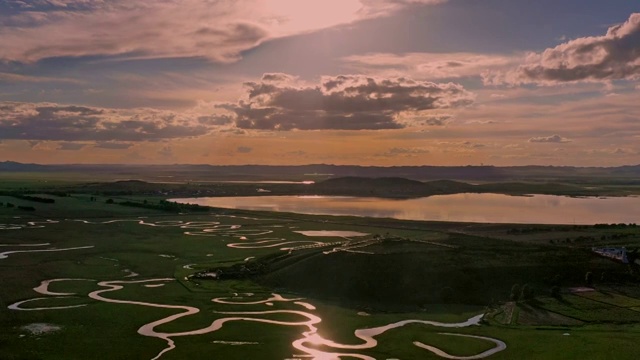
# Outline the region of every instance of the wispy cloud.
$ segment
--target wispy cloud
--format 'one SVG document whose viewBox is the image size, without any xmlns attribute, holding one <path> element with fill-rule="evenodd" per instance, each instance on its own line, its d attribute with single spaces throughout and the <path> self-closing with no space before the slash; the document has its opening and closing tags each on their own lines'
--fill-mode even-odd
<svg viewBox="0 0 640 360">
<path fill-rule="evenodd" d="M 387 150 L 386 152 L 378 154 L 375 156 L 386 157 L 417 157 L 421 155 L 429 154 L 430 150 L 424 148 L 412 147 L 394 147 Z"/>
<path fill-rule="evenodd" d="M 5 82 L 14 83 L 25 82 L 36 83 L 57 82 L 61 83 L 82 84 L 83 81 L 75 79 L 68 78 L 48 77 L 34 76 L 18 74 L 2 72 L 0 72 L 0 83 Z"/>
<path fill-rule="evenodd" d="M 87 145 L 83 143 L 71 142 L 63 142 L 58 144 L 57 150 L 74 151 L 80 150 L 86 146 L 88 146 Z"/>
<path fill-rule="evenodd" d="M 117 150 L 128 149 L 133 146 L 133 143 L 110 142 L 97 142 L 94 146 L 94 148 L 106 149 L 113 150 Z"/>
<path fill-rule="evenodd" d="M 50 57 L 102 55 L 118 55 L 156 57 L 204 57 L 217 62 L 232 62 L 238 60 L 242 51 L 251 49 L 265 40 L 307 32 L 368 18 L 383 16 L 409 6 L 443 2 L 438 0 L 276 0 L 265 1 L 257 0 L 233 1 L 199 0 L 165 1 L 37 0 L 32 2 L 9 1 L 18 14 L 0 15 L 0 59 L 31 62 Z"/>
<path fill-rule="evenodd" d="M 517 55 L 512 56 L 468 53 L 407 53 L 403 54 L 385 53 L 373 53 L 362 55 L 354 55 L 343 58 L 342 61 L 350 68 L 364 74 L 374 73 L 380 76 L 392 76 L 407 75 L 421 78 L 434 79 L 440 79 L 470 77 L 479 77 L 484 73 L 491 70 L 506 69 L 510 66 L 514 66 L 522 61 L 523 56 Z"/>
</svg>

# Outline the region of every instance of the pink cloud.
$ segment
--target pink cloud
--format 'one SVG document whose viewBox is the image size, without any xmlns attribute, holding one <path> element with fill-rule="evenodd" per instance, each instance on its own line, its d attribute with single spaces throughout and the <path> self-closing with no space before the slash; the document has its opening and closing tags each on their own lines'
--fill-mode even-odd
<svg viewBox="0 0 640 360">
<path fill-rule="evenodd" d="M 203 0 L 164 1 L 94 0 L 41 0 L 30 4 L 15 15 L 0 17 L 3 24 L 0 28 L 0 59 L 31 62 L 50 57 L 101 55 L 131 55 L 147 57 L 204 57 L 217 62 L 232 62 L 238 60 L 242 51 L 252 48 L 269 39 L 303 33 L 376 16 L 382 16 L 408 6 L 442 2 L 438 0 L 317 0 L 225 1 Z M 33 10 L 34 5 L 43 5 L 54 6 L 46 12 Z"/>
<path fill-rule="evenodd" d="M 610 27 L 605 35 L 579 38 L 567 42 L 546 50 L 541 53 L 533 53 L 529 55 L 523 64 L 514 70 L 506 72 L 496 72 L 485 75 L 485 84 L 509 84 L 514 85 L 532 83 L 544 85 L 552 85 L 562 83 L 586 81 L 604 82 L 623 79 L 632 80 L 640 78 L 640 13 L 633 13 L 625 23 Z"/>
</svg>

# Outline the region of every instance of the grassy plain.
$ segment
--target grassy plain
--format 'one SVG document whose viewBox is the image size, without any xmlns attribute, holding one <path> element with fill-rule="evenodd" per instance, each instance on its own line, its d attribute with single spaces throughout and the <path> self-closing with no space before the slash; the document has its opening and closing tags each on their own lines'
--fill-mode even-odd
<svg viewBox="0 0 640 360">
<path fill-rule="evenodd" d="M 640 339 L 640 294 L 626 282 L 627 267 L 589 253 L 590 246 L 610 244 L 637 246 L 640 241 L 638 229 L 596 229 L 592 227 L 542 227 L 532 230 L 532 225 L 485 225 L 400 221 L 388 219 L 319 216 L 213 209 L 208 213 L 177 214 L 105 203 L 111 196 L 73 192 L 65 198 L 39 194 L 56 200 L 53 205 L 0 196 L 0 202 L 35 207 L 35 212 L 0 206 L 0 245 L 0 252 L 93 247 L 63 251 L 10 253 L 0 260 L 0 359 L 151 359 L 167 346 L 163 340 L 137 334 L 139 327 L 177 313 L 182 310 L 98 301 L 87 295 L 107 288 L 97 282 L 167 279 L 141 283 L 124 283 L 124 289 L 101 294 L 108 299 L 194 307 L 201 312 L 158 326 L 157 331 L 174 333 L 205 328 L 216 320 L 231 316 L 222 312 L 290 311 L 245 317 L 292 322 L 307 320 L 291 311 L 302 311 L 322 318 L 317 325 L 319 335 L 342 344 L 362 344 L 353 331 L 413 319 L 458 323 L 488 310 L 503 307 L 513 283 L 530 284 L 539 292 L 535 302 L 516 305 L 522 315 L 530 306 L 577 320 L 569 325 L 549 325 L 534 316 L 516 316 L 507 325 L 493 318 L 483 325 L 451 329 L 413 323 L 378 335 L 376 348 L 353 351 L 379 359 L 437 359 L 441 358 L 412 344 L 416 340 L 458 356 L 470 356 L 492 348 L 492 342 L 440 334 L 446 332 L 484 336 L 504 341 L 508 347 L 489 359 L 635 359 L 635 345 Z M 162 355 L 161 359 L 286 359 L 302 355 L 291 343 L 309 329 L 305 326 L 287 326 L 243 320 L 226 322 L 219 330 L 201 335 L 175 337 L 176 348 Z M 282 248 L 309 245 L 309 241 L 331 243 L 346 239 L 331 237 L 305 237 L 296 230 L 346 230 L 408 239 L 392 243 L 378 243 L 359 249 L 372 254 L 341 252 L 323 255 L 324 248 L 305 250 L 280 258 L 263 277 L 221 281 L 184 279 L 199 271 L 253 261 L 278 253 L 287 254 Z M 604 273 L 619 281 L 596 283 L 597 292 L 573 294 L 567 288 L 581 285 L 585 272 Z M 56 293 L 75 293 L 69 297 L 39 294 L 33 289 L 46 279 L 88 279 L 52 282 L 47 290 Z M 33 335 L 23 327 L 37 322 L 60 326 L 58 331 Z M 35 298 L 46 298 L 20 305 L 23 309 L 85 305 L 68 309 L 20 311 L 7 309 L 11 304 Z M 563 291 L 561 300 L 548 296 L 550 279 L 560 273 Z M 275 292 L 314 305 L 314 311 L 288 301 L 265 301 Z M 156 197 L 123 195 L 113 200 L 158 201 Z M 213 298 L 259 303 L 243 305 L 211 302 Z M 440 294 L 445 286 L 453 289 L 453 298 L 443 299 Z M 9 188 L 34 186 L 14 183 Z M 326 352 L 338 350 L 320 346 Z M 241 243 L 242 248 L 228 246 Z"/>
</svg>

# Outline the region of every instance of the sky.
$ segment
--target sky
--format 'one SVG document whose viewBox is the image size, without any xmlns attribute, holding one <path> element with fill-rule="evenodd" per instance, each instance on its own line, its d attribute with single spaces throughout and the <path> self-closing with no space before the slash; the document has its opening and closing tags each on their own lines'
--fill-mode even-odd
<svg viewBox="0 0 640 360">
<path fill-rule="evenodd" d="M 640 2 L 632 0 L 141 0 L 0 0 L 0 160 L 53 164 L 73 163 L 144 164 L 263 164 L 267 165 L 330 164 L 394 166 L 411 165 L 499 165 L 612 166 L 640 164 Z"/>
</svg>

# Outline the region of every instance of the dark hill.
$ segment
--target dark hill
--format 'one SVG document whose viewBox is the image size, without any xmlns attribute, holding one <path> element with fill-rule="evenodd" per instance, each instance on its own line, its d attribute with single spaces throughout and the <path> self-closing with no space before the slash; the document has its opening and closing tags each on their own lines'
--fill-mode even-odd
<svg viewBox="0 0 640 360">
<path fill-rule="evenodd" d="M 388 177 L 376 178 L 356 177 L 351 176 L 349 177 L 344 177 L 329 179 L 317 184 L 320 187 L 331 187 L 335 188 L 342 187 L 349 187 L 363 185 L 367 186 L 386 187 L 404 186 L 415 187 L 424 186 L 424 182 L 397 177 Z"/>
<path fill-rule="evenodd" d="M 45 171 L 49 168 L 45 165 L 33 164 L 29 164 L 21 163 L 10 161 L 0 162 L 0 171 L 14 172 L 37 171 Z"/>
</svg>

